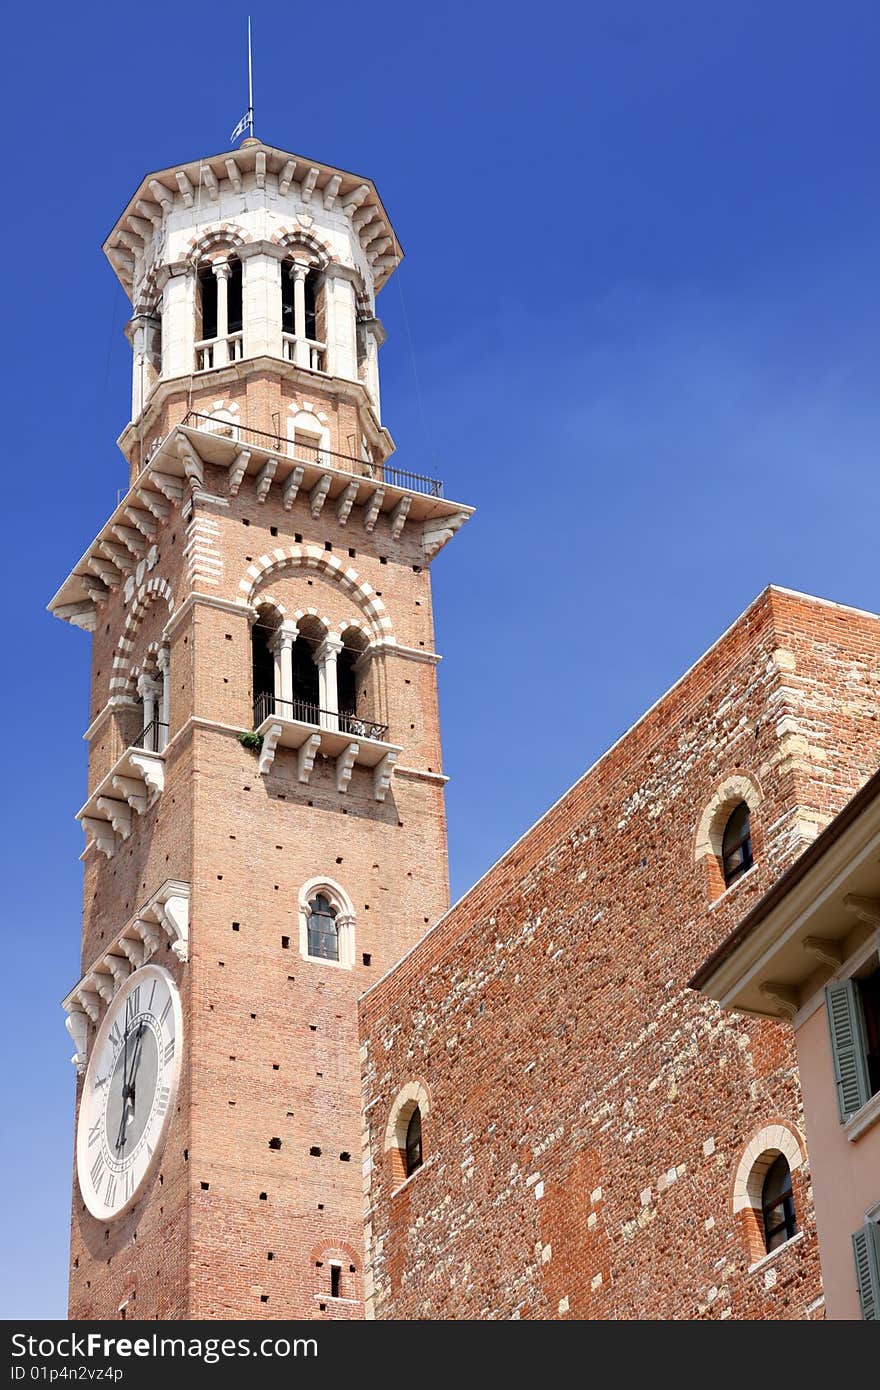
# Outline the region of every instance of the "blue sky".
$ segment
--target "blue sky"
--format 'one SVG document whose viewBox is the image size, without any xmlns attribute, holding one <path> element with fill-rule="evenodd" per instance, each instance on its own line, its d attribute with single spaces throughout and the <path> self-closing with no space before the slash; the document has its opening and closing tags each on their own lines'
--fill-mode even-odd
<svg viewBox="0 0 880 1390">
<path fill-rule="evenodd" d="M 378 302 L 389 336 L 381 357 L 384 413 L 404 467 L 443 477 L 449 494 L 479 509 L 434 568 L 453 892 L 458 895 L 657 697 L 771 580 L 869 609 L 880 606 L 877 554 L 880 183 L 877 174 L 879 8 L 859 0 L 694 0 L 386 5 L 376 12 L 339 0 L 330 15 L 253 2 L 257 134 L 270 142 L 374 177 L 408 255 Z M 122 336 L 127 306 L 99 246 L 144 172 L 224 148 L 245 105 L 244 10 L 218 0 L 209 13 L 156 1 L 149 9 L 20 5 L 6 12 L 4 261 L 5 627 L 5 1035 L 0 1316 L 64 1316 L 74 1081 L 59 1000 L 78 976 L 82 833 L 72 816 L 84 798 L 89 638 L 48 618 L 44 606 L 112 507 L 126 473 L 114 440 L 128 418 L 129 350 Z"/>
</svg>

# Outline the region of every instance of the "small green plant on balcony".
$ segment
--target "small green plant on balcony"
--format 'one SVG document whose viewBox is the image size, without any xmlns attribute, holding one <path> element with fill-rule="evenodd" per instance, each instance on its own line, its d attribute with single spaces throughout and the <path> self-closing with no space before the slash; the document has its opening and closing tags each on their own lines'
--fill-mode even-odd
<svg viewBox="0 0 880 1390">
<path fill-rule="evenodd" d="M 263 735 L 253 731 L 247 731 L 238 734 L 238 740 L 243 747 L 250 749 L 256 752 L 261 752 L 263 745 Z"/>
</svg>

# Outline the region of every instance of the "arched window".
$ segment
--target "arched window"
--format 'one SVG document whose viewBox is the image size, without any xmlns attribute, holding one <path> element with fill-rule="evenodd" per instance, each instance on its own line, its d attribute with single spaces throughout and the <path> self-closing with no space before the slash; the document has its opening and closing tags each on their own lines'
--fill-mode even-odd
<svg viewBox="0 0 880 1390">
<path fill-rule="evenodd" d="M 766 1252 L 769 1253 L 789 1240 L 797 1233 L 797 1227 L 790 1167 L 784 1154 L 778 1154 L 765 1175 L 762 1189 L 761 1202 Z"/>
<path fill-rule="evenodd" d="M 339 958 L 339 941 L 336 911 L 324 895 L 320 894 L 309 903 L 308 932 L 308 955 L 337 962 Z"/>
<path fill-rule="evenodd" d="M 242 263 L 236 255 L 226 260 L 213 261 L 199 267 L 197 275 L 198 289 L 196 300 L 196 369 L 201 370 L 224 366 L 243 357 L 243 296 Z"/>
<path fill-rule="evenodd" d="M 745 801 L 741 801 L 734 808 L 728 820 L 724 831 L 722 843 L 722 864 L 725 886 L 728 887 L 751 867 L 753 862 L 749 808 Z"/>
<path fill-rule="evenodd" d="M 309 260 L 296 257 L 283 263 L 281 280 L 282 300 L 282 336 L 283 354 L 286 359 L 315 370 L 324 370 L 325 301 L 323 272 Z"/>
<path fill-rule="evenodd" d="M 422 1164 L 422 1139 L 421 1116 L 420 1108 L 416 1106 L 409 1120 L 406 1133 L 405 1150 L 405 1169 L 407 1178 L 413 1174 Z"/>
</svg>

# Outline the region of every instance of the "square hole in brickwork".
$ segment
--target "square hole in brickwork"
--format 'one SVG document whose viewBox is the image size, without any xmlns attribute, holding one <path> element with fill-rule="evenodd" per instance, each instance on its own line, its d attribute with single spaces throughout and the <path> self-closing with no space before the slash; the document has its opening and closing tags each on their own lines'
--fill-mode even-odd
<svg viewBox="0 0 880 1390">
<path fill-rule="evenodd" d="M 274 1260 L 274 1254 L 272 1251 L 268 1251 L 270 1252 L 267 1252 L 267 1260 L 271 1261 Z"/>
<path fill-rule="evenodd" d="M 323 1211 L 324 1209 L 324 1204 L 320 1202 L 316 1204 L 319 1211 Z"/>
<path fill-rule="evenodd" d="M 272 1067 L 273 1071 L 278 1071 L 280 1067 L 280 1064 L 272 1064 Z"/>
<path fill-rule="evenodd" d="M 260 1299 L 261 1303 L 268 1303 L 269 1299 L 269 1296 L 265 1294 L 261 1294 Z"/>
<path fill-rule="evenodd" d="M 353 547 L 348 549 L 348 554 L 350 558 L 356 558 L 356 551 Z"/>
<path fill-rule="evenodd" d="M 250 520 L 246 518 L 242 518 L 242 523 L 245 527 L 250 525 Z"/>
<path fill-rule="evenodd" d="M 290 943 L 290 938 L 287 936 L 281 936 L 281 944 L 283 949 L 289 949 Z"/>
<path fill-rule="evenodd" d="M 225 640 L 231 641 L 233 640 L 231 634 L 227 633 L 226 635 L 225 633 Z"/>
<path fill-rule="evenodd" d="M 413 565 L 412 568 L 414 573 L 422 573 L 422 567 L 418 565 Z"/>
<path fill-rule="evenodd" d="M 253 1020 L 255 1020 L 257 1016 L 255 1013 L 251 1013 L 249 1017 Z"/>
<path fill-rule="evenodd" d="M 341 1162 L 350 1162 L 351 1156 L 349 1152 L 345 1151 L 340 1153 L 339 1158 Z"/>
<path fill-rule="evenodd" d="M 269 1140 L 268 1147 L 272 1150 L 276 1151 L 280 1150 L 282 1146 L 282 1140 L 278 1137 L 274 1137 Z"/>
<path fill-rule="evenodd" d="M 312 1146 L 309 1151 L 310 1155 L 316 1157 L 321 1156 L 321 1148 L 318 1146 Z"/>
<path fill-rule="evenodd" d="M 383 556 L 379 556 L 380 562 L 380 564 L 385 565 L 387 565 L 387 557 Z"/>
<path fill-rule="evenodd" d="M 240 932 L 240 924 L 237 922 L 232 922 L 232 931 L 236 932 Z"/>
<path fill-rule="evenodd" d="M 319 1303 L 319 1310 L 322 1311 L 326 1311 L 326 1304 L 322 1303 Z"/>
<path fill-rule="evenodd" d="M 337 855 L 336 860 L 337 865 L 341 865 L 343 862 L 343 858 L 342 856 L 338 856 Z"/>
<path fill-rule="evenodd" d="M 369 967 L 371 963 L 372 958 L 370 953 L 363 953 L 362 959 L 363 965 Z"/>
<path fill-rule="evenodd" d="M 301 543 L 303 538 L 301 534 L 295 533 L 294 539 L 296 543 Z"/>
<path fill-rule="evenodd" d="M 209 1182 L 205 1181 L 200 1181 L 200 1188 L 205 1191 L 209 1190 Z"/>
<path fill-rule="evenodd" d="M 267 1193 L 262 1191 L 259 1195 L 259 1201 L 267 1201 Z"/>
<path fill-rule="evenodd" d="M 311 1024 L 313 1025 L 309 1025 L 310 1031 L 317 1031 L 317 1025 Z"/>
<path fill-rule="evenodd" d="M 270 535 L 277 537 L 278 535 L 278 526 L 270 526 Z"/>
<path fill-rule="evenodd" d="M 325 540 L 324 547 L 325 551 L 332 551 L 333 547 L 331 542 Z"/>
</svg>

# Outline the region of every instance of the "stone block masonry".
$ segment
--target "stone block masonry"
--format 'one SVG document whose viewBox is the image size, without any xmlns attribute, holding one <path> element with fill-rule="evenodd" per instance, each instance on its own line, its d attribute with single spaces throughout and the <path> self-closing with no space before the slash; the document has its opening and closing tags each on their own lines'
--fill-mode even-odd
<svg viewBox="0 0 880 1390">
<path fill-rule="evenodd" d="M 734 1209 L 734 1182 L 742 1156 L 757 1133 L 803 1132 L 801 1100 L 793 1047 L 777 1024 L 725 1014 L 685 988 L 692 971 L 874 770 L 880 755 L 880 620 L 873 616 L 773 588 L 766 590 L 696 665 L 536 824 L 360 1002 L 367 1235 L 367 1316 L 386 1318 L 800 1318 L 821 1315 L 822 1295 L 807 1160 L 792 1171 L 799 1237 L 765 1259 L 755 1245 L 754 1212 Z M 423 1119 L 424 1164 L 405 1182 L 385 1132 L 397 1095 L 416 1081 L 430 1101 Z M 732 799 L 750 805 L 755 865 L 725 891 L 718 858 L 719 825 Z"/>
</svg>

